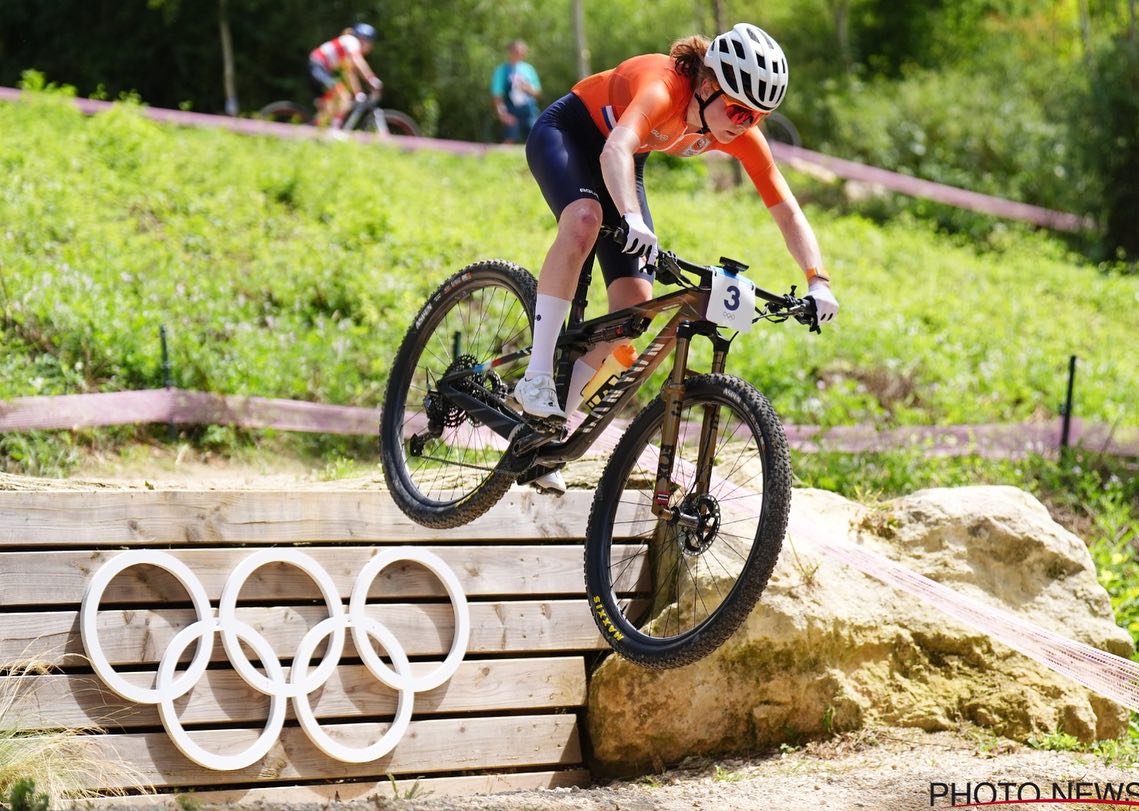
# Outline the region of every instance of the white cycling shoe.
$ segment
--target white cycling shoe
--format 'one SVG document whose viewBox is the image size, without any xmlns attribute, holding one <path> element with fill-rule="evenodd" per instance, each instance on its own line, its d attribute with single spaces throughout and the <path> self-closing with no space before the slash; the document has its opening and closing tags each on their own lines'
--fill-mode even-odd
<svg viewBox="0 0 1139 811">
<path fill-rule="evenodd" d="M 565 419 L 566 415 L 559 404 L 556 390 L 552 376 L 548 374 L 538 374 L 531 379 L 523 378 L 516 384 L 513 394 L 525 413 L 540 418 L 556 418 Z"/>
<path fill-rule="evenodd" d="M 563 495 L 566 491 L 567 487 L 564 479 L 559 470 L 554 470 L 536 478 L 529 483 L 544 494 Z"/>
</svg>

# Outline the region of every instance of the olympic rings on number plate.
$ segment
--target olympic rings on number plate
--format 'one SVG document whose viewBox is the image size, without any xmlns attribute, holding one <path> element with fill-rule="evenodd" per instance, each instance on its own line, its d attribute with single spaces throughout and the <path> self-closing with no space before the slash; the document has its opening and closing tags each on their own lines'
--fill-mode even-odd
<svg viewBox="0 0 1139 811">
<path fill-rule="evenodd" d="M 224 583 L 216 616 L 203 584 L 184 563 L 169 553 L 155 550 L 131 550 L 117 555 L 99 569 L 87 585 L 80 610 L 80 631 L 85 652 L 95 672 L 112 691 L 128 701 L 158 706 L 163 726 L 177 748 L 192 761 L 208 769 L 225 771 L 246 768 L 266 756 L 282 732 L 289 699 L 304 732 L 324 754 L 348 763 L 370 762 L 390 752 L 404 735 L 410 723 L 415 693 L 436 688 L 453 676 L 466 653 L 470 634 L 470 615 L 467 600 L 455 573 L 435 554 L 417 547 L 390 548 L 371 558 L 353 581 L 347 611 L 328 572 L 310 556 L 295 549 L 271 548 L 255 552 L 240 562 Z M 114 670 L 98 637 L 97 616 L 101 599 L 109 583 L 125 569 L 146 564 L 168 571 L 187 591 L 197 619 L 177 632 L 160 658 L 153 688 L 129 682 Z M 403 646 L 389 629 L 365 612 L 370 586 L 387 566 L 398 561 L 414 561 L 432 572 L 443 584 L 453 606 L 455 629 L 451 648 L 441 664 L 424 675 L 415 676 Z M 253 689 L 271 698 L 268 719 L 259 738 L 242 752 L 225 755 L 209 752 L 193 741 L 179 720 L 174 703 L 198 685 L 214 653 L 215 635 L 219 633 L 227 657 L 240 677 Z M 295 566 L 315 581 L 330 615 L 309 630 L 297 646 L 288 676 L 268 638 L 235 615 L 238 595 L 252 573 L 271 562 Z M 378 681 L 398 692 L 397 709 L 390 727 L 377 742 L 362 748 L 345 745 L 326 733 L 315 717 L 308 695 L 325 684 L 340 664 L 348 629 L 365 667 Z M 177 674 L 178 660 L 194 642 L 198 647 L 185 671 Z M 322 661 L 310 671 L 313 654 L 326 637 L 329 641 Z M 265 672 L 261 673 L 245 654 L 241 642 L 254 652 Z M 374 650 L 373 639 L 391 659 L 390 668 Z"/>
</svg>

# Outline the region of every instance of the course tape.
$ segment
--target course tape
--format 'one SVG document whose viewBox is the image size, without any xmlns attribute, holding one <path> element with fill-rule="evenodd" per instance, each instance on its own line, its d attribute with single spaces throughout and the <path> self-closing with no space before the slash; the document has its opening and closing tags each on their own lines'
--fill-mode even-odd
<svg viewBox="0 0 1139 811">
<path fill-rule="evenodd" d="M 0 431 L 71 430 L 103 426 L 160 423 L 206 425 L 210 424 L 346 435 L 375 435 L 381 416 L 379 409 L 260 397 L 244 397 L 168 388 L 19 398 L 0 402 Z M 990 458 L 1017 458 L 1033 453 L 1044 455 L 1055 454 L 1061 445 L 1062 424 L 1060 420 L 1026 423 L 941 426 L 912 426 L 883 430 L 867 425 L 820 427 L 785 425 L 790 448 L 797 451 L 863 453 L 917 448 L 926 456 L 977 455 Z M 1073 418 L 1070 425 L 1069 444 L 1095 452 L 1126 456 L 1139 456 L 1139 429 L 1101 424 Z M 486 447 L 505 450 L 505 441 L 484 425 L 465 432 L 461 440 L 474 450 Z M 417 431 L 423 429 L 412 418 L 407 427 Z"/>
<path fill-rule="evenodd" d="M 467 600 L 456 575 L 441 558 L 426 549 L 399 547 L 381 551 L 360 570 L 354 583 L 346 612 L 330 574 L 309 555 L 291 548 L 263 549 L 244 558 L 225 582 L 215 617 L 203 584 L 183 562 L 165 551 L 133 550 L 119 554 L 98 569 L 87 585 L 80 611 L 80 630 L 84 649 L 94 671 L 113 692 L 130 702 L 158 705 L 162 724 L 175 746 L 189 759 L 210 770 L 229 771 L 245 768 L 264 758 L 282 733 L 289 699 L 304 733 L 324 754 L 346 763 L 368 763 L 392 751 L 409 728 L 415 693 L 438 688 L 456 672 L 468 648 L 471 622 Z M 128 568 L 143 565 L 155 566 L 171 574 L 188 592 L 197 620 L 177 632 L 161 656 L 153 687 L 144 687 L 126 680 L 113 669 L 98 635 L 98 608 L 105 590 L 114 578 Z M 432 572 L 443 584 L 453 605 L 455 628 L 451 648 L 443 662 L 427 674 L 414 678 L 406 651 L 390 629 L 365 613 L 370 586 L 386 567 L 398 561 L 414 561 Z M 220 633 L 227 657 L 240 677 L 253 689 L 271 698 L 268 719 L 258 739 L 241 752 L 223 755 L 206 750 L 191 738 L 179 719 L 174 702 L 191 691 L 201 680 L 212 657 L 215 635 Z M 317 584 L 330 615 L 305 633 L 294 654 L 288 676 L 271 644 L 259 631 L 236 617 L 236 602 L 243 585 L 256 570 L 271 563 L 284 563 L 300 569 Z M 331 737 L 317 721 L 308 695 L 326 685 L 339 664 L 349 628 L 358 655 L 374 678 L 398 692 L 396 716 L 379 740 L 365 747 L 351 747 Z M 322 662 L 310 672 L 312 654 L 326 638 L 330 639 Z M 176 673 L 180 657 L 195 642 L 197 649 L 184 673 Z M 244 641 L 255 654 L 266 674 L 259 673 L 241 648 Z M 387 666 L 372 646 L 375 639 L 391 659 L 394 669 Z"/>
</svg>

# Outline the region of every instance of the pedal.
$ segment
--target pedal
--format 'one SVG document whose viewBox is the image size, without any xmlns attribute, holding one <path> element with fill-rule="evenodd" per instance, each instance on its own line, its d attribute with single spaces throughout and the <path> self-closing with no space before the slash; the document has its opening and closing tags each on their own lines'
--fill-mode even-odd
<svg viewBox="0 0 1139 811">
<path fill-rule="evenodd" d="M 519 454 L 523 454 L 563 438 L 566 432 L 566 419 L 554 417 L 542 419 L 530 418 L 527 422 L 519 425 L 512 433 L 510 439 L 514 451 Z"/>
</svg>

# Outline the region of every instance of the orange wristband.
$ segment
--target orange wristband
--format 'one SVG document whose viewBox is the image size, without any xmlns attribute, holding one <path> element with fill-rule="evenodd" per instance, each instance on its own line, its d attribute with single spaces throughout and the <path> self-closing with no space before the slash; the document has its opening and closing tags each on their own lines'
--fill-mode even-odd
<svg viewBox="0 0 1139 811">
<path fill-rule="evenodd" d="M 816 278 L 825 281 L 829 283 L 831 280 L 827 274 L 814 267 L 810 267 L 806 271 L 805 275 L 808 282 L 809 283 L 815 280 Z"/>
</svg>

